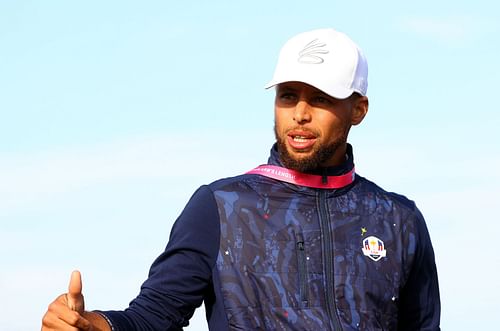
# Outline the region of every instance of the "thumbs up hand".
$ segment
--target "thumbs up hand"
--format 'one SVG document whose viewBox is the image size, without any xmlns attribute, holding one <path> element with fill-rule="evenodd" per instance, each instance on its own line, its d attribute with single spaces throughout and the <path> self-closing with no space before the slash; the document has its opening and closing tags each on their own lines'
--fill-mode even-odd
<svg viewBox="0 0 500 331">
<path fill-rule="evenodd" d="M 77 330 L 92 331 L 93 329 L 92 324 L 87 319 L 82 316 L 84 312 L 84 299 L 82 293 L 82 288 L 81 275 L 79 271 L 73 271 L 69 284 L 68 293 L 63 294 L 56 298 L 49 306 L 47 311 L 42 320 L 42 331 L 65 330 Z"/>
</svg>

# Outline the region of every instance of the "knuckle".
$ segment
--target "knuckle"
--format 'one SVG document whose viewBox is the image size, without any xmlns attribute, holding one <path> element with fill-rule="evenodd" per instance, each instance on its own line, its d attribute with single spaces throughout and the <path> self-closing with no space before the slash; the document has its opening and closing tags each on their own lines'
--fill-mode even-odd
<svg viewBox="0 0 500 331">
<path fill-rule="evenodd" d="M 42 321 L 42 325 L 43 327 L 48 326 L 50 326 L 50 323 L 51 319 L 48 313 L 47 313 L 43 316 Z"/>
<path fill-rule="evenodd" d="M 74 325 L 76 325 L 78 322 L 80 318 L 80 316 L 77 312 L 73 312 L 68 318 L 68 320 L 69 324 Z"/>
<path fill-rule="evenodd" d="M 58 306 L 56 302 L 51 303 L 48 307 L 47 314 L 50 313 L 52 313 L 56 311 L 57 310 L 57 306 Z"/>
</svg>

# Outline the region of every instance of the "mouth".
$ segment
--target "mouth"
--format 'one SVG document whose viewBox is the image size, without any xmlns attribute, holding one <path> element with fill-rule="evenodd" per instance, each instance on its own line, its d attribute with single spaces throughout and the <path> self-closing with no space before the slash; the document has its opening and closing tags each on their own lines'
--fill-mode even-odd
<svg viewBox="0 0 500 331">
<path fill-rule="evenodd" d="M 310 132 L 306 131 L 292 130 L 287 135 L 287 139 L 288 145 L 294 149 L 294 150 L 304 152 L 310 150 L 315 143 L 317 139 L 316 135 Z"/>
</svg>

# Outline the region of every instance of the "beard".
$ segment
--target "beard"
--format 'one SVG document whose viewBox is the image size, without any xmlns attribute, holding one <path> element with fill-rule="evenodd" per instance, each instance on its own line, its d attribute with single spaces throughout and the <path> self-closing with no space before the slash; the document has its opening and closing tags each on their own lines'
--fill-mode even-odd
<svg viewBox="0 0 500 331">
<path fill-rule="evenodd" d="M 316 170 L 332 158 L 332 157 L 337 151 L 340 148 L 346 143 L 347 139 L 345 138 L 340 138 L 326 144 L 317 144 L 308 155 L 298 158 L 291 155 L 288 151 L 285 140 L 287 135 L 280 136 L 278 133 L 275 124 L 274 131 L 278 149 L 279 156 L 282 163 L 286 168 L 305 173 L 306 172 L 310 172 Z"/>
</svg>

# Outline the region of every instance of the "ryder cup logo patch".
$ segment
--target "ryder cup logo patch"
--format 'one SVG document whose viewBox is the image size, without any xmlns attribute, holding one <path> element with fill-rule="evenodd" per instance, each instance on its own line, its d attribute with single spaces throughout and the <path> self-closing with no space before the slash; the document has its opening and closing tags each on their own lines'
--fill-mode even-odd
<svg viewBox="0 0 500 331">
<path fill-rule="evenodd" d="M 364 255 L 367 256 L 373 260 L 376 261 L 380 260 L 381 258 L 386 256 L 386 252 L 384 244 L 384 242 L 378 238 L 374 236 L 369 236 L 363 240 L 363 245 L 362 250 Z"/>
</svg>

